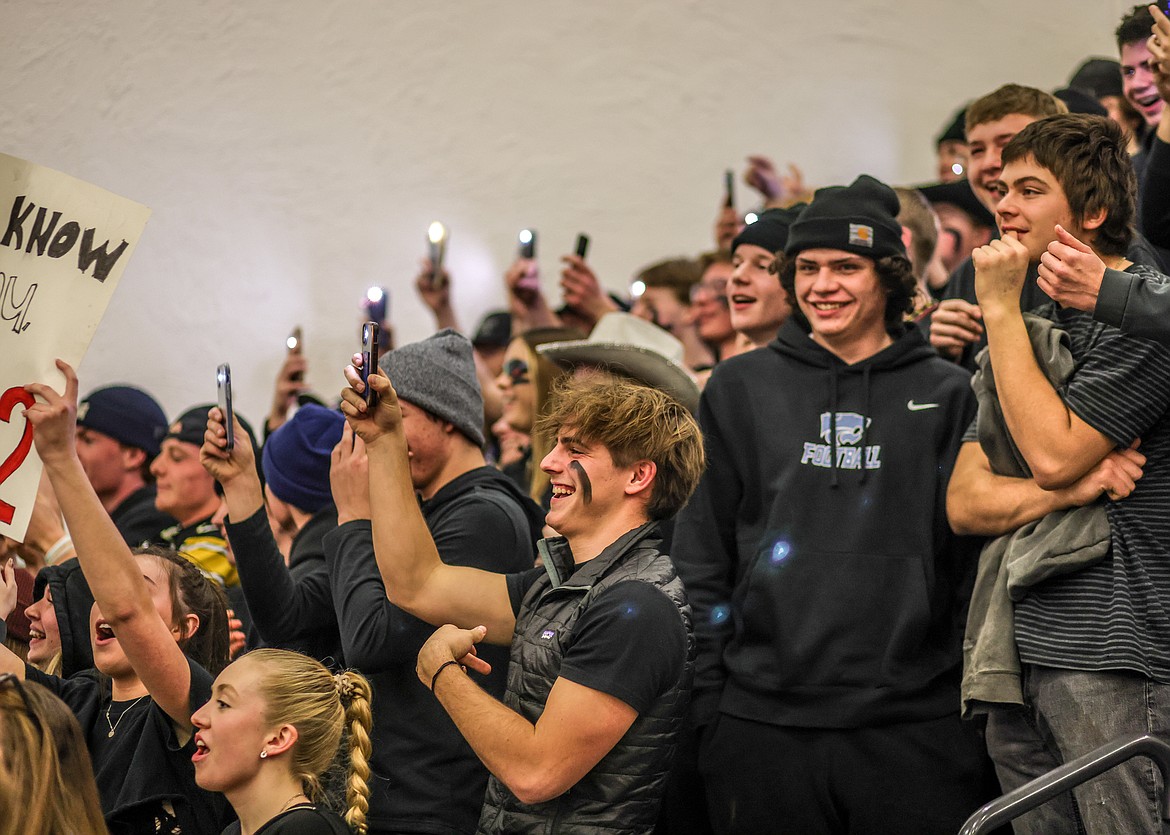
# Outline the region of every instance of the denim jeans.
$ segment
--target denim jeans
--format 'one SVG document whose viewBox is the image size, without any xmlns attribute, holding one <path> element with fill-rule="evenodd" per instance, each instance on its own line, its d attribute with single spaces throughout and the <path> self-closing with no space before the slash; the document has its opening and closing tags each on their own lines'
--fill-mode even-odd
<svg viewBox="0 0 1170 835">
<path fill-rule="evenodd" d="M 1136 674 L 1120 672 L 1085 672 L 1024 665 L 1023 685 L 1026 704 L 1023 709 L 995 708 L 988 718 L 987 745 L 1005 792 L 1118 738 L 1135 733 L 1151 733 L 1170 740 L 1170 687 Z M 1066 794 L 1013 823 L 1017 835 L 1061 834 L 1074 835 L 1081 831 L 1096 835 L 1166 835 L 1157 806 L 1163 790 L 1160 773 L 1150 759 L 1135 758 L 1074 789 L 1075 807 Z"/>
</svg>

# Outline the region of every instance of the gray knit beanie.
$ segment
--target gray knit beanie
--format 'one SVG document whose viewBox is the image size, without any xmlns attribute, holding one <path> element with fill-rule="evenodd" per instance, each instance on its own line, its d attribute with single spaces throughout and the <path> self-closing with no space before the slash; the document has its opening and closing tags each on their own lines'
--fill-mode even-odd
<svg viewBox="0 0 1170 835">
<path fill-rule="evenodd" d="M 444 329 L 429 338 L 400 347 L 382 356 L 378 364 L 389 378 L 398 396 L 439 418 L 452 424 L 475 444 L 482 447 L 485 441 L 483 432 L 484 412 L 482 395 L 476 375 L 471 342 L 453 329 Z"/>
</svg>

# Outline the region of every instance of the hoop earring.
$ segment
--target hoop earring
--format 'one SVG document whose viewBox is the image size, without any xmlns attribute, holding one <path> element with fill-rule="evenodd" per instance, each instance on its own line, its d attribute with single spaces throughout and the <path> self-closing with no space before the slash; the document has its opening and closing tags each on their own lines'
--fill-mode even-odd
<svg viewBox="0 0 1170 835">
<path fill-rule="evenodd" d="M 260 752 L 260 759 L 266 759 L 268 755 L 268 751 L 264 751 Z"/>
</svg>

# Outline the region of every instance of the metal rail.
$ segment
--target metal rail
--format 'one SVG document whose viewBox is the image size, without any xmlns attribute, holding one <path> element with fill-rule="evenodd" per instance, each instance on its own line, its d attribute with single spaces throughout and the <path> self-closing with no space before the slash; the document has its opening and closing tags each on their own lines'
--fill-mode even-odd
<svg viewBox="0 0 1170 835">
<path fill-rule="evenodd" d="M 1161 815 L 1164 821 L 1170 821 L 1170 791 L 1166 790 L 1170 773 L 1170 744 L 1146 733 L 1118 739 L 1043 775 L 983 806 L 968 819 L 960 831 L 960 835 L 979 835 L 990 831 L 1034 809 L 1056 796 L 1079 785 L 1136 756 L 1146 756 L 1156 764 L 1161 773 L 1164 787 L 1161 800 Z"/>
</svg>

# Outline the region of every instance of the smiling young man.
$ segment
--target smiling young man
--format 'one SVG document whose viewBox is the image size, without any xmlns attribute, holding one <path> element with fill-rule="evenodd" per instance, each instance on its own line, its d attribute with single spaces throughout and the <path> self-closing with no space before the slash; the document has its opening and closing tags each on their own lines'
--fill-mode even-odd
<svg viewBox="0 0 1170 835">
<path fill-rule="evenodd" d="M 1078 310 L 1050 304 L 1034 311 L 1065 332 L 1073 369 L 1065 382 L 1055 388 L 1035 357 L 1020 304 L 1020 290 L 1030 267 L 1054 268 L 1053 246 L 1146 280 L 1158 274 L 1125 259 L 1133 230 L 1135 180 L 1120 128 L 1105 117 L 1063 114 L 1027 126 L 1004 149 L 997 210 L 1003 238 L 975 252 L 976 283 L 1003 420 L 1033 477 L 1012 478 L 994 473 L 980 444 L 966 436 L 948 495 L 949 519 L 957 531 L 985 535 L 1005 534 L 1060 509 L 1102 501 L 1108 521 L 1109 552 L 1101 561 L 1032 586 L 1014 605 L 1013 625 L 1022 669 L 1023 707 L 996 706 L 988 716 L 988 746 L 1006 790 L 1128 733 L 1165 734 L 1170 726 L 1170 657 L 1165 640 L 1170 624 L 1170 518 L 1166 501 L 1170 479 L 1170 351 L 1151 341 L 1129 337 Z M 1089 833 L 1159 833 L 1160 784 L 1146 767 L 1130 762 L 1073 791 Z M 1082 832 L 1071 806 L 1061 823 L 1017 823 L 1017 832 Z"/>
<path fill-rule="evenodd" d="M 966 130 L 968 141 L 968 160 L 967 179 L 971 192 L 989 212 L 994 213 L 999 197 L 996 187 L 1002 167 L 1001 150 L 1022 128 L 1041 118 L 1067 112 L 1067 107 L 1054 96 L 1041 90 L 1016 84 L 1007 84 L 979 98 L 968 107 L 966 115 Z M 943 298 L 931 321 L 930 342 L 944 355 L 959 362 L 969 369 L 974 369 L 974 354 L 986 344 L 974 287 L 974 270 L 968 252 L 944 289 Z M 1033 282 L 1025 284 L 1025 310 L 1046 301 Z"/>
<path fill-rule="evenodd" d="M 966 373 L 938 357 L 915 327 L 902 323 L 916 287 L 897 220 L 899 201 L 891 188 L 865 175 L 849 186 L 823 189 L 792 225 L 779 273 L 794 312 L 771 345 L 717 365 L 703 395 L 700 413 L 709 464 L 695 496 L 677 519 L 675 558 L 694 607 L 698 648 L 695 719 L 708 725 L 698 759 L 716 832 L 773 832 L 779 820 L 792 832 L 954 832 L 980 803 L 982 774 L 978 745 L 958 720 L 961 614 L 973 569 L 972 555 L 946 530 L 943 497 L 962 430 L 975 412 Z"/>
<path fill-rule="evenodd" d="M 791 312 L 788 300 L 771 268 L 779 251 L 783 250 L 787 239 L 789 227 L 804 206 L 800 204 L 787 209 L 769 209 L 761 213 L 756 221 L 745 226 L 731 244 L 733 272 L 726 291 L 733 329 L 754 349 L 768 345 Z"/>
<path fill-rule="evenodd" d="M 681 583 L 667 557 L 659 552 L 654 520 L 671 517 L 690 495 L 703 467 L 699 429 L 687 410 L 667 394 L 636 384 L 593 377 L 572 381 L 559 393 L 555 409 L 537 428 L 555 436 L 555 446 L 540 464 L 552 479 L 554 499 L 546 521 L 564 536 L 540 542 L 543 567 L 507 576 L 442 563 L 420 519 L 413 494 L 403 487 L 408 465 L 401 412 L 390 379 L 374 374 L 369 378 L 382 400 L 371 414 L 355 387 L 342 391 L 344 413 L 367 445 L 375 551 L 391 602 L 440 628 L 418 653 L 417 673 L 492 774 L 479 825 L 480 832 L 652 831 L 690 689 L 693 652 L 689 612 Z M 474 647 L 482 641 L 511 647 L 507 689 L 502 703 L 485 692 L 463 669 L 486 670 Z M 346 371 L 351 387 L 363 385 L 352 369 Z"/>
</svg>

